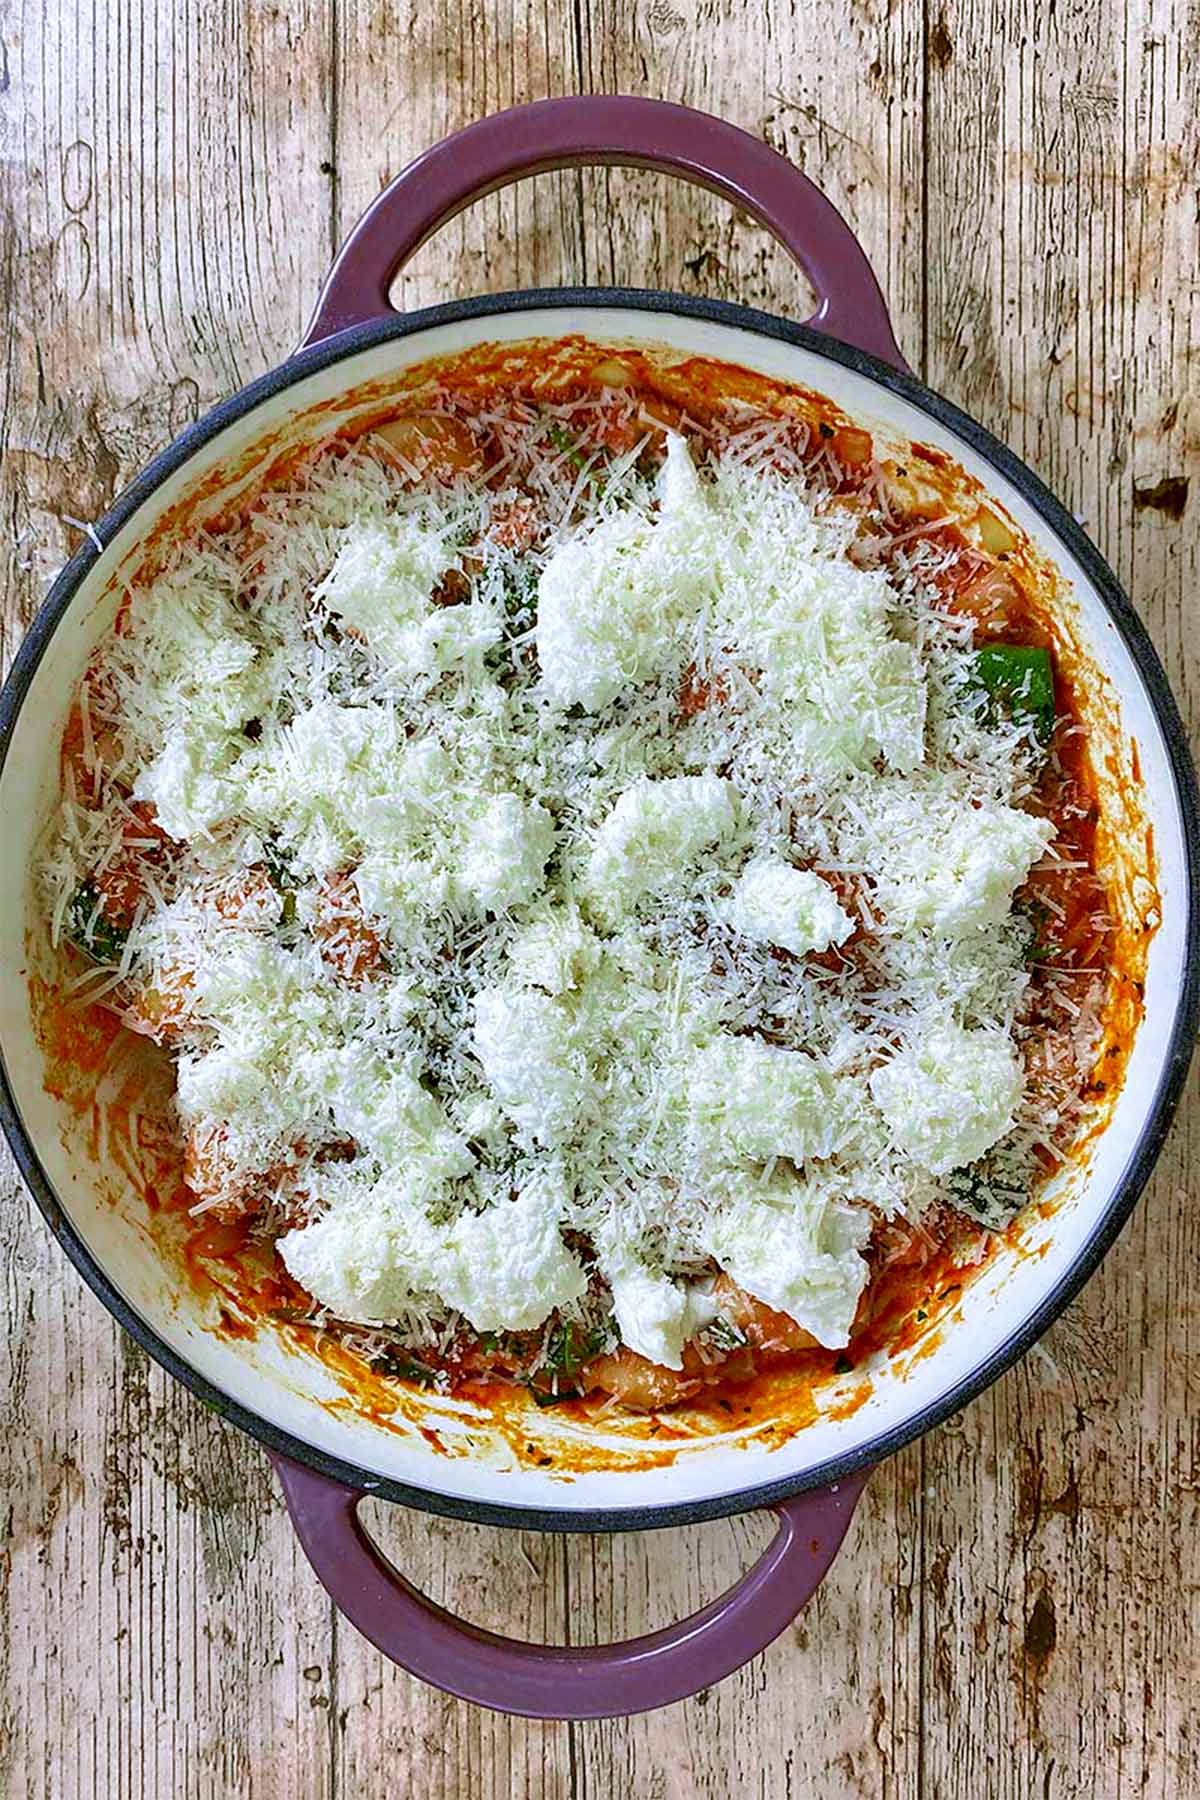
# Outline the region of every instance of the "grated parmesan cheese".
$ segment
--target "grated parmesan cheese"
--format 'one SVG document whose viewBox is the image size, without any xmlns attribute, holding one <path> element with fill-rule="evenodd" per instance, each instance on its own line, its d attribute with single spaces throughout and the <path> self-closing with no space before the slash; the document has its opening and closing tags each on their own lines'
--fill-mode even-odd
<svg viewBox="0 0 1200 1800">
<path fill-rule="evenodd" d="M 889 572 L 847 559 L 853 524 L 797 478 L 804 465 L 777 429 L 754 419 L 701 469 L 677 433 L 656 473 L 646 473 L 646 438 L 601 467 L 562 448 L 555 412 L 493 419 L 508 459 L 501 469 L 419 489 L 369 450 L 316 460 L 286 491 L 262 494 L 245 528 L 186 546 L 177 566 L 137 591 L 80 704 L 83 772 L 70 771 L 39 878 L 55 933 L 64 932 L 78 888 L 141 844 L 143 891 L 113 980 L 139 1024 L 175 1046 L 180 1118 L 226 1167 L 286 1189 L 296 1214 L 277 1246 L 292 1276 L 334 1316 L 394 1329 L 417 1349 L 456 1331 L 532 1331 L 610 1303 L 625 1344 L 670 1369 L 713 1314 L 713 1265 L 829 1346 L 846 1342 L 867 1273 L 861 1252 L 875 1219 L 920 1216 L 954 1196 L 947 1179 L 990 1153 L 1005 1181 L 1070 1111 L 1061 1085 L 1025 1077 L 1026 935 L 1011 903 L 1054 831 L 1027 810 L 1040 752 L 1028 723 L 991 717 L 973 679 L 972 623 L 939 602 L 935 551 L 900 540 Z M 145 802 L 174 845 L 165 858 L 130 802 Z M 1090 1013 L 1080 993 L 1070 1055 L 1082 1066 Z M 803 959 L 845 945 L 838 971 Z"/>
<path fill-rule="evenodd" d="M 544 1145 L 553 1145 L 570 1130 L 587 1101 L 588 1079 L 584 1062 L 573 1038 L 570 1016 L 557 1000 L 532 990 L 482 988 L 474 997 L 474 1048 L 498 1101 L 521 1132 Z"/>
<path fill-rule="evenodd" d="M 714 774 L 651 781 L 643 778 L 626 788 L 594 834 L 586 878 L 586 891 L 604 913 L 616 917 L 641 899 L 685 878 L 705 849 L 728 842 L 736 831 L 736 789 Z"/>
<path fill-rule="evenodd" d="M 859 1098 L 853 1088 L 837 1082 L 805 1053 L 778 1048 L 755 1039 L 718 1036 L 694 1058 L 689 1072 L 688 1102 L 697 1127 L 718 1153 L 767 1161 L 784 1156 L 801 1165 L 811 1158 L 827 1158 L 839 1148 Z"/>
<path fill-rule="evenodd" d="M 1052 824 L 1008 805 L 974 805 L 966 782 L 956 773 L 943 773 L 919 779 L 877 781 L 852 794 L 839 844 L 845 858 L 870 868 L 878 903 L 897 924 L 957 936 L 1001 925 L 1010 911 L 1013 893 L 1055 836 Z"/>
</svg>

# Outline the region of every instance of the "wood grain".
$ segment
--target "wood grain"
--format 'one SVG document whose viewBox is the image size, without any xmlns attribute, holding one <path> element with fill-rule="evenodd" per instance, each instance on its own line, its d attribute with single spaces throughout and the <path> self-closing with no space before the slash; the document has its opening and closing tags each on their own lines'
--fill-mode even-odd
<svg viewBox="0 0 1200 1800">
<path fill-rule="evenodd" d="M 1196 65 L 1198 17 L 1170 4 L 1136 5 L 1096 33 L 1092 6 L 1008 9 L 983 3 L 944 17 L 929 82 L 927 377 L 999 431 L 1086 522 L 1148 622 L 1194 733 L 1195 621 L 1200 473 L 1196 370 L 1200 344 L 1194 107 L 1175 110 Z M 932 1793 L 1178 1795 L 1200 1793 L 1200 1750 L 1194 1728 L 1198 1618 L 1196 1538 L 1196 1300 L 1195 1088 L 1150 1190 L 1118 1247 L 1036 1355 L 925 1447 L 926 1487 L 954 1497 L 952 1519 L 926 1523 L 924 1586 L 928 1676 L 923 1774 Z M 1181 518 L 1153 499 L 1162 484 L 1190 484 Z"/>
<path fill-rule="evenodd" d="M 511 102 L 580 89 L 655 93 L 710 108 L 767 137 L 823 185 L 858 230 L 888 289 L 899 339 L 926 377 L 1010 440 L 1082 516 L 1136 598 L 1194 725 L 1200 548 L 1200 229 L 1195 201 L 1200 14 L 1179 0 L 1034 5 L 1018 0 L 781 0 L 767 11 L 744 0 L 443 0 L 423 9 L 390 0 L 61 0 L 0 3 L 0 194 L 4 219 L 0 383 L 6 655 L 86 520 L 180 424 L 285 354 L 298 336 L 335 243 L 390 173 L 448 129 Z M 712 1692 L 653 1716 L 581 1727 L 511 1721 L 456 1703 L 401 1676 L 334 1616 L 298 1556 L 258 1450 L 211 1419 L 121 1336 L 53 1247 L 9 1169 L 0 1234 L 6 1324 L 0 1422 L 4 1594 L 0 1607 L 0 1791 L 7 1800 L 153 1800 L 651 1796 L 1105 1800 L 1199 1795 L 1196 1514 L 1200 1259 L 1191 1153 L 1199 1119 L 1194 1086 L 1151 1190 L 1104 1268 L 1038 1351 L 964 1415 L 878 1473 L 834 1573 L 801 1620 L 760 1662 Z M 544 175 L 475 206 L 419 252 L 396 286 L 400 304 L 569 279 L 722 293 L 802 317 L 805 285 L 769 237 L 713 198 L 642 173 Z M 512 1535 L 378 1508 L 373 1526 L 394 1559 L 439 1600 L 515 1636 L 620 1636 L 666 1621 L 727 1586 L 766 1538 L 762 1520 L 595 1541 Z"/>
</svg>

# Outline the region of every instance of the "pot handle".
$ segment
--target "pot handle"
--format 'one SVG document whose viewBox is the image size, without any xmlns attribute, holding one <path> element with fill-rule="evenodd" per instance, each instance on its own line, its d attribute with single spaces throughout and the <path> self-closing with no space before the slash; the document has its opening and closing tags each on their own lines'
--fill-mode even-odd
<svg viewBox="0 0 1200 1800">
<path fill-rule="evenodd" d="M 595 95 L 541 100 L 488 116 L 451 135 L 414 160 L 386 187 L 353 227 L 329 273 L 304 340 L 306 347 L 355 324 L 394 316 L 388 295 L 397 272 L 430 235 L 469 204 L 525 175 L 589 164 L 636 166 L 674 173 L 723 196 L 767 226 L 805 271 L 818 296 L 818 309 L 806 323 L 904 371 L 908 367 L 895 342 L 884 298 L 864 251 L 839 211 L 805 175 L 760 139 L 720 119 L 686 107 L 648 98 Z"/>
<path fill-rule="evenodd" d="M 364 1494 L 272 1451 L 294 1528 L 317 1577 L 343 1615 L 395 1664 L 445 1692 L 494 1710 L 539 1719 L 583 1719 L 622 1716 L 666 1706 L 725 1678 L 766 1647 L 791 1622 L 820 1583 L 840 1546 L 867 1474 L 856 1472 L 833 1485 L 773 1504 L 780 1528 L 763 1556 L 731 1590 L 681 1622 L 622 1643 L 596 1647 L 552 1646 L 509 1640 L 455 1617 L 419 1592 L 389 1565 L 367 1534 L 356 1512 Z"/>
</svg>

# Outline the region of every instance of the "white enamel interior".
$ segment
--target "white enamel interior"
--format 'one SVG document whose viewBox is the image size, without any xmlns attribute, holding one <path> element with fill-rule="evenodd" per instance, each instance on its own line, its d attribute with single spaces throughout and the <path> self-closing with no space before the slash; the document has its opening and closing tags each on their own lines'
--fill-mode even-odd
<svg viewBox="0 0 1200 1800">
<path fill-rule="evenodd" d="M 295 1437 L 373 1473 L 454 1498 L 533 1509 L 652 1508 L 732 1496 L 763 1483 L 794 1479 L 891 1431 L 938 1402 L 992 1358 L 1065 1276 L 1093 1234 L 1136 1143 L 1161 1078 L 1184 972 L 1187 895 L 1182 817 L 1161 734 L 1135 663 L 1082 569 L 1019 493 L 961 439 L 866 377 L 796 346 L 717 322 L 615 307 L 511 312 L 435 326 L 375 346 L 286 388 L 225 429 L 160 487 L 122 528 L 81 585 L 40 663 L 17 723 L 0 787 L 5 852 L 0 862 L 0 1045 L 23 1121 L 66 1212 L 110 1282 L 152 1330 L 219 1390 Z M 580 332 L 600 340 L 647 341 L 730 361 L 823 391 L 855 417 L 944 448 L 975 474 L 1056 561 L 1076 589 L 1079 636 L 1120 697 L 1123 729 L 1138 745 L 1159 867 L 1163 920 L 1150 954 L 1146 1008 L 1120 1101 L 1084 1172 L 1049 1222 L 1038 1226 L 1030 1244 L 1045 1240 L 1045 1254 L 1000 1260 L 966 1293 L 961 1314 L 934 1351 L 907 1367 L 900 1361 L 874 1371 L 872 1397 L 847 1419 L 820 1419 L 777 1450 L 739 1446 L 735 1437 L 703 1441 L 656 1470 L 613 1467 L 574 1476 L 520 1467 L 476 1412 L 440 1405 L 439 1428 L 465 1455 L 437 1455 L 420 1437 L 383 1430 L 363 1418 L 335 1417 L 318 1402 L 336 1391 L 315 1363 L 282 1350 L 270 1339 L 234 1345 L 210 1333 L 192 1302 L 174 1292 L 134 1204 L 115 1208 L 98 1200 L 94 1170 L 64 1146 L 59 1106 L 44 1090 L 24 979 L 27 878 L 35 836 L 53 791 L 60 726 L 91 645 L 110 623 L 114 601 L 100 601 L 110 578 L 168 506 L 263 435 L 293 421 L 302 434 L 307 410 L 410 364 L 486 341 Z M 543 1431 L 571 1430 L 546 1413 Z"/>
</svg>

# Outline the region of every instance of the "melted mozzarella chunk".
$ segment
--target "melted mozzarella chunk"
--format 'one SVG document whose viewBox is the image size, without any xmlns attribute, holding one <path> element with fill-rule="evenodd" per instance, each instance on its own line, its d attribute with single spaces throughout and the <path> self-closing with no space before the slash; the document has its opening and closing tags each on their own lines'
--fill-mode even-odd
<svg viewBox="0 0 1200 1800">
<path fill-rule="evenodd" d="M 526 802 L 514 793 L 501 793 L 486 801 L 469 830 L 465 852 L 458 871 L 460 880 L 484 909 L 499 911 L 532 898 L 542 885 L 544 867 L 554 847 L 554 823 L 549 813 L 539 804 Z"/>
<path fill-rule="evenodd" d="M 177 842 L 205 836 L 237 811 L 245 788 L 236 750 L 219 735 L 173 725 L 167 731 L 161 752 L 143 768 L 133 787 L 134 799 L 152 804 L 158 823 Z"/>
<path fill-rule="evenodd" d="M 797 1162 L 833 1154 L 847 1131 L 847 1090 L 805 1053 L 778 1048 L 755 1039 L 721 1036 L 694 1056 L 689 1072 L 687 1098 L 697 1128 L 716 1154 L 764 1160 L 783 1155 Z"/>
<path fill-rule="evenodd" d="M 300 1139 L 322 1140 L 329 1130 L 325 1095 L 305 1074 L 305 1058 L 325 1055 L 325 1045 L 336 1030 L 334 1014 L 311 960 L 194 904 L 190 896 L 159 916 L 140 938 L 143 954 L 170 1012 L 200 1025 L 217 1040 L 207 1049 L 182 1052 L 177 1065 L 177 1105 L 186 1124 L 219 1127 L 231 1158 L 257 1169 Z"/>
<path fill-rule="evenodd" d="M 916 649 L 895 635 L 896 601 L 883 571 L 859 569 L 843 555 L 852 527 L 835 515 L 818 513 L 796 489 L 733 468 L 718 474 L 714 504 L 724 527 L 721 576 L 712 638 L 727 645 L 732 663 L 757 671 L 751 712 L 759 753 L 792 772 L 824 776 L 871 765 L 879 756 L 897 770 L 910 771 L 924 760 L 925 683 Z"/>
<path fill-rule="evenodd" d="M 453 562 L 442 533 L 429 528 L 412 515 L 391 519 L 387 523 L 369 522 L 347 528 L 330 572 L 314 595 L 353 630 L 371 641 L 423 616 L 434 589 Z"/>
<path fill-rule="evenodd" d="M 245 812 L 265 832 L 282 830 L 302 867 L 323 874 L 335 871 L 352 855 L 363 836 L 384 826 L 386 796 L 396 796 L 386 808 L 387 823 L 395 832 L 408 817 L 402 778 L 386 789 L 384 771 L 403 769 L 403 737 L 391 708 L 373 704 L 350 706 L 323 699 L 300 710 L 264 742 L 259 765 L 247 791 Z"/>
<path fill-rule="evenodd" d="M 427 1312 L 431 1296 L 429 1266 L 437 1249 L 437 1233 L 424 1212 L 424 1196 L 396 1176 L 374 1183 L 348 1172 L 329 1170 L 320 1182 L 310 1182 L 310 1197 L 324 1202 L 327 1210 L 313 1222 L 282 1235 L 276 1244 L 286 1269 L 305 1290 L 337 1317 L 368 1325 L 406 1323 L 410 1315 Z"/>
<path fill-rule="evenodd" d="M 235 585 L 220 567 L 209 567 L 202 555 L 134 595 L 125 632 L 137 643 L 139 677 L 122 682 L 124 717 L 149 748 L 172 728 L 184 730 L 202 742 L 240 735 L 244 724 L 272 707 L 284 672 L 278 651 L 255 639 L 244 611 L 235 604 Z"/>
<path fill-rule="evenodd" d="M 929 776 L 918 782 L 878 781 L 851 795 L 841 838 L 842 855 L 869 868 L 873 876 L 878 902 L 892 922 L 903 928 L 923 928 L 951 937 L 1001 925 L 1008 914 L 1014 892 L 1055 837 L 1052 823 L 1007 805 L 974 805 L 962 777 L 948 773 Z"/>
<path fill-rule="evenodd" d="M 720 1266 L 751 1296 L 793 1319 L 826 1347 L 839 1347 L 848 1341 L 857 1305 L 867 1278 L 867 1267 L 860 1253 L 870 1232 L 870 1214 L 850 1201 L 836 1177 L 813 1174 L 801 1181 L 778 1173 L 766 1184 L 751 1177 L 727 1177 L 726 1196 L 709 1217 L 705 1241 Z"/>
<path fill-rule="evenodd" d="M 502 1108 L 525 1135 L 546 1146 L 554 1145 L 568 1134 L 588 1101 L 589 1087 L 586 1064 L 574 1041 L 570 1016 L 559 1001 L 537 991 L 499 986 L 480 990 L 474 1000 L 473 1048 Z"/>
<path fill-rule="evenodd" d="M 445 534 L 410 513 L 382 523 L 370 522 L 350 527 L 345 533 L 332 569 L 314 595 L 391 669 L 409 673 L 427 673 L 448 667 L 495 643 L 502 633 L 492 609 L 477 605 L 444 607 L 433 604 L 434 590 L 457 560 Z"/>
<path fill-rule="evenodd" d="M 614 1310 L 623 1343 L 652 1363 L 676 1370 L 683 1369 L 683 1347 L 706 1325 L 716 1317 L 717 1307 L 710 1293 L 699 1284 L 674 1280 L 652 1270 L 628 1247 L 601 1256 L 601 1269 L 611 1287 Z"/>
<path fill-rule="evenodd" d="M 626 789 L 596 832 L 588 864 L 586 889 L 604 911 L 617 917 L 645 895 L 679 884 L 706 850 L 731 840 L 737 828 L 736 793 L 731 783 L 711 773 L 653 781 L 642 778 Z"/>
<path fill-rule="evenodd" d="M 434 1261 L 433 1285 L 444 1302 L 462 1312 L 476 1331 L 521 1331 L 539 1328 L 554 1310 L 570 1306 L 585 1293 L 588 1279 L 578 1260 L 564 1245 L 559 1229 L 563 1200 L 562 1185 L 549 1173 L 531 1178 L 513 1200 L 499 1199 L 480 1212 L 465 1211 L 446 1231 Z"/>
<path fill-rule="evenodd" d="M 597 966 L 600 954 L 600 941 L 581 919 L 577 907 L 569 905 L 547 908 L 531 919 L 511 944 L 508 954 L 509 967 L 514 977 L 523 984 L 538 987 L 555 996 L 575 990 Z"/>
<path fill-rule="evenodd" d="M 338 1316 L 366 1324 L 393 1324 L 433 1303 L 459 1311 L 479 1331 L 536 1329 L 555 1309 L 568 1307 L 586 1292 L 587 1275 L 560 1238 L 562 1190 L 541 1174 L 530 1176 L 515 1200 L 499 1199 L 480 1211 L 464 1210 L 451 1222 L 434 1222 L 426 1208 L 435 1194 L 421 1183 L 389 1177 L 371 1185 L 352 1173 L 330 1170 L 309 1194 L 327 1209 L 312 1223 L 284 1235 L 278 1246 L 286 1267 L 308 1292 Z"/>
<path fill-rule="evenodd" d="M 658 480 L 659 516 L 654 520 L 634 509 L 612 514 L 556 548 L 539 579 L 536 637 L 543 695 L 557 708 L 577 704 L 594 713 L 609 705 L 624 689 L 644 683 L 680 656 L 681 625 L 712 583 L 712 560 L 703 528 L 708 516 L 695 466 L 682 439 L 670 433 L 667 458 Z"/>
<path fill-rule="evenodd" d="M 540 577 L 538 592 L 537 642 L 542 692 L 554 706 L 582 705 L 590 713 L 604 708 L 627 686 L 645 679 L 668 653 L 671 638 L 661 610 L 662 595 L 647 594 L 643 573 L 649 529 L 640 517 L 617 514 L 595 527 L 587 536 L 568 542 L 555 552 Z"/>
<path fill-rule="evenodd" d="M 161 826 L 178 842 L 204 835 L 238 811 L 256 755 L 242 728 L 271 709 L 282 673 L 280 656 L 249 636 L 245 617 L 202 567 L 168 577 L 132 604 L 129 631 L 137 636 L 142 668 L 140 679 L 122 684 L 126 718 L 149 752 L 133 786 L 134 798 L 151 803 Z"/>
<path fill-rule="evenodd" d="M 934 1174 L 945 1174 L 982 1156 L 1011 1128 L 1022 1088 L 1021 1063 L 1007 1034 L 994 1028 L 965 1029 L 947 1020 L 933 1020 L 912 1036 L 889 1061 L 872 1073 L 870 1091 L 894 1138 L 917 1163 Z"/>
<path fill-rule="evenodd" d="M 350 1047 L 332 1057 L 325 1073 L 336 1126 L 384 1167 L 404 1167 L 410 1174 L 435 1183 L 471 1173 L 474 1161 L 463 1137 L 453 1130 L 442 1106 L 409 1072 L 375 1057 L 364 1057 L 358 1047 Z"/>
<path fill-rule="evenodd" d="M 853 930 L 853 923 L 826 882 L 811 871 L 797 869 L 772 857 L 754 859 L 741 874 L 722 914 L 741 935 L 754 942 L 778 946 L 800 955 L 842 944 Z"/>
</svg>

